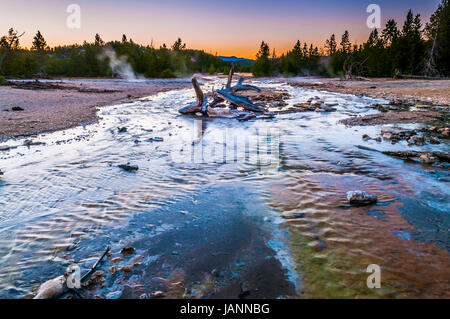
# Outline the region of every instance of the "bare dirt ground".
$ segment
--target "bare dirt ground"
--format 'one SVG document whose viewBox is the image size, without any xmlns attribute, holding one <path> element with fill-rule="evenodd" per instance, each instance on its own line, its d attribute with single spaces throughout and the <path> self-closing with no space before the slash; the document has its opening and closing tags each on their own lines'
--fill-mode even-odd
<svg viewBox="0 0 450 319">
<path fill-rule="evenodd" d="M 287 80 L 291 85 L 308 88 L 340 93 L 375 97 L 380 98 L 384 98 L 388 100 L 395 100 L 402 99 L 410 101 L 419 101 L 428 102 L 440 105 L 450 105 L 450 80 L 396 80 L 388 78 L 374 78 L 367 81 L 342 81 L 337 78 L 293 78 Z"/>
<path fill-rule="evenodd" d="M 0 141 L 4 141 L 11 137 L 26 136 L 68 128 L 97 121 L 97 111 L 98 107 L 117 103 L 170 90 L 185 88 L 191 85 L 188 79 L 164 80 L 151 80 L 131 82 L 108 79 L 65 79 L 57 82 L 27 82 L 17 85 L 0 86 Z"/>
<path fill-rule="evenodd" d="M 376 114 L 361 116 L 345 119 L 341 121 L 343 124 L 351 126 L 356 125 L 360 126 L 371 125 L 375 125 L 397 123 L 424 123 L 442 120 L 445 119 L 443 115 L 437 112 L 429 111 L 405 111 L 403 112 L 395 112 Z"/>
</svg>

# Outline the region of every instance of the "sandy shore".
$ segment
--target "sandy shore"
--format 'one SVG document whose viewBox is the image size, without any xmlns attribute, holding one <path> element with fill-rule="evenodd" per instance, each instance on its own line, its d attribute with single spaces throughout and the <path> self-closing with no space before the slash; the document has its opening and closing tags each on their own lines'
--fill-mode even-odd
<svg viewBox="0 0 450 319">
<path fill-rule="evenodd" d="M 403 99 L 411 101 L 419 101 L 428 102 L 440 105 L 450 105 L 450 80 L 395 80 L 387 78 L 374 78 L 369 81 L 342 81 L 337 78 L 291 78 L 286 81 L 292 85 L 321 90 L 339 93 L 368 96 L 392 100 Z"/>
<path fill-rule="evenodd" d="M 191 86 L 189 79 L 158 80 L 150 80 L 131 82 L 108 79 L 63 79 L 55 83 L 52 80 L 51 84 L 56 84 L 60 88 L 43 88 L 39 89 L 33 88 L 24 89 L 10 86 L 0 86 L 0 141 L 4 141 L 10 138 L 21 136 L 27 136 L 46 132 L 59 130 L 97 121 L 97 109 L 102 106 L 120 103 L 132 99 L 151 95 L 165 91 L 183 88 Z M 45 87 L 50 82 L 43 82 Z"/>
</svg>

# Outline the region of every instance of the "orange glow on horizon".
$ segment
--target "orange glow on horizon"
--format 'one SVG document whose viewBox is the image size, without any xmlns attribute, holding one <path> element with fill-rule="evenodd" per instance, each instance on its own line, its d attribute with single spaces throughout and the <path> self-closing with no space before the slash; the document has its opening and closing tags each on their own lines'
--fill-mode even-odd
<svg viewBox="0 0 450 319">
<path fill-rule="evenodd" d="M 49 46 L 81 44 L 85 41 L 92 42 L 97 32 L 105 42 L 120 40 L 124 33 L 136 43 L 158 47 L 164 43 L 169 47 L 180 36 L 189 48 L 203 50 L 214 55 L 233 56 L 254 59 L 262 40 L 269 44 L 271 52 L 274 48 L 278 56 L 292 49 L 296 41 L 323 48 L 326 40 L 334 32 L 338 43 L 345 30 L 349 30 L 351 42 L 359 44 L 367 40 L 370 32 L 366 25 L 367 14 L 366 9 L 367 4 L 352 0 L 333 1 L 329 0 L 316 0 L 317 4 L 304 1 L 279 0 L 279 4 L 262 0 L 255 4 L 252 0 L 242 3 L 236 0 L 230 0 L 227 6 L 216 7 L 223 3 L 212 0 L 200 0 L 194 4 L 186 0 L 146 1 L 130 0 L 126 3 L 119 1 L 97 1 L 77 0 L 81 8 L 81 29 L 69 29 L 66 25 L 68 1 L 44 0 L 29 1 L 17 0 L 2 4 L 0 15 L 0 35 L 6 34 L 10 26 L 26 34 L 20 39 L 22 47 L 30 47 L 37 30 L 41 31 Z M 383 9 L 382 26 L 389 18 L 395 18 L 400 29 L 409 7 L 416 13 L 421 13 L 422 22 L 426 22 L 432 12 L 436 9 L 438 0 L 422 1 L 414 1 L 398 6 L 399 1 L 380 0 Z"/>
</svg>

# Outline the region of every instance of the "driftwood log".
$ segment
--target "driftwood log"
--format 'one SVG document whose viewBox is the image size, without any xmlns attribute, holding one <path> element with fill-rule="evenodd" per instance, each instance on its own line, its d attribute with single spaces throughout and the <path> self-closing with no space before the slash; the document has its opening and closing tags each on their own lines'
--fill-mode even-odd
<svg viewBox="0 0 450 319">
<path fill-rule="evenodd" d="M 254 118 L 256 115 L 252 112 L 267 113 L 266 109 L 253 103 L 250 98 L 235 93 L 241 91 L 253 90 L 257 92 L 262 90 L 256 86 L 243 84 L 244 78 L 240 77 L 235 86 L 231 86 L 234 73 L 234 64 L 232 64 L 228 77 L 226 87 L 220 90 L 212 90 L 212 100 L 208 105 L 208 100 L 201 89 L 195 76 L 192 80 L 193 87 L 196 93 L 197 101 L 179 110 L 180 113 L 185 114 L 202 113 L 203 115 L 215 117 L 225 117 L 241 119 L 245 119 Z M 230 103 L 228 109 L 224 103 L 222 102 L 226 102 Z M 242 108 L 246 111 L 237 111 L 238 107 Z"/>
<path fill-rule="evenodd" d="M 180 113 L 185 114 L 201 112 L 205 114 L 207 110 L 207 99 L 204 95 L 199 85 L 198 84 L 196 77 L 192 78 L 192 82 L 195 92 L 196 92 L 197 102 L 191 104 L 179 110 Z"/>
<path fill-rule="evenodd" d="M 228 76 L 227 85 L 226 83 L 226 88 L 229 89 L 231 88 L 232 79 L 234 74 L 234 64 L 233 62 Z"/>
<path fill-rule="evenodd" d="M 254 104 L 253 103 L 249 98 L 244 96 L 238 95 L 231 93 L 226 90 L 217 90 L 216 92 L 223 98 L 228 101 L 232 104 L 250 111 L 257 112 L 262 112 L 263 114 L 267 110 L 263 108 Z"/>
<path fill-rule="evenodd" d="M 250 90 L 253 90 L 257 92 L 261 92 L 261 89 L 255 86 L 250 85 L 246 85 L 242 84 L 242 83 L 244 79 L 243 77 L 240 77 L 236 85 L 230 88 L 230 91 L 234 92 Z"/>
</svg>

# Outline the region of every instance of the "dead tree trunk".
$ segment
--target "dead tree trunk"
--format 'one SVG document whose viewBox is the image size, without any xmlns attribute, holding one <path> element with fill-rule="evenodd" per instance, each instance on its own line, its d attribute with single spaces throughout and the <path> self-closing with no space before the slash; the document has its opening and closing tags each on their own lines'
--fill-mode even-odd
<svg viewBox="0 0 450 319">
<path fill-rule="evenodd" d="M 439 75 L 439 72 L 437 71 L 435 66 L 434 55 L 437 42 L 438 33 L 439 29 L 439 21 L 438 23 L 432 47 L 430 52 L 430 56 L 428 60 L 425 68 L 424 73 L 426 76 Z"/>
<path fill-rule="evenodd" d="M 232 65 L 228 76 L 228 80 L 226 86 L 227 89 L 229 90 L 231 87 L 232 80 L 234 73 L 234 62 L 232 62 Z"/>
<path fill-rule="evenodd" d="M 197 102 L 189 105 L 180 109 L 179 112 L 183 114 L 187 114 L 192 113 L 201 112 L 205 114 L 207 110 L 207 99 L 204 95 L 199 85 L 198 84 L 196 77 L 192 78 L 192 83 L 194 87 L 195 93 L 196 91 Z"/>
<path fill-rule="evenodd" d="M 354 76 L 353 73 L 353 68 L 357 66 L 363 66 L 366 62 L 368 59 L 368 57 L 364 60 L 360 62 L 357 62 L 351 63 L 349 67 L 347 69 L 347 64 L 349 60 L 353 57 L 353 53 L 349 55 L 345 61 L 343 66 L 343 70 L 345 74 L 345 80 L 363 80 L 368 81 L 369 79 L 359 76 Z"/>
</svg>

